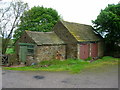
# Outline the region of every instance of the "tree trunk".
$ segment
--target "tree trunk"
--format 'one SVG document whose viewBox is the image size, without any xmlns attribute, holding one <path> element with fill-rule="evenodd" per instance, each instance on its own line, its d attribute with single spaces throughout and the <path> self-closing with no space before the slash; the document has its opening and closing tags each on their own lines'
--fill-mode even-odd
<svg viewBox="0 0 120 90">
<path fill-rule="evenodd" d="M 7 39 L 2 39 L 2 54 L 5 54 L 7 49 L 8 45 L 10 39 L 9 39 L 5 38 Z"/>
</svg>

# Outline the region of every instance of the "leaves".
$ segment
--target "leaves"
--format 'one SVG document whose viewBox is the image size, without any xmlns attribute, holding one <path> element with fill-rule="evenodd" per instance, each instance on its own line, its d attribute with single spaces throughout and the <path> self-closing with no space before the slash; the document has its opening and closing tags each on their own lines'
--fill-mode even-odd
<svg viewBox="0 0 120 90">
<path fill-rule="evenodd" d="M 113 4 L 109 4 L 103 11 L 102 9 L 99 15 L 98 15 L 96 20 L 92 21 L 94 25 L 94 28 L 100 33 L 106 33 L 105 38 L 106 42 L 113 43 L 115 45 L 116 42 L 118 44 L 120 41 L 120 4 L 115 4 L 117 5 Z"/>
<path fill-rule="evenodd" d="M 25 12 L 24 13 L 20 19 L 21 22 L 20 23 L 18 26 L 18 29 L 16 30 L 14 35 L 15 41 L 18 39 L 24 30 L 36 31 L 45 32 L 51 31 L 51 30 L 56 23 L 60 18 L 60 17 L 57 12 L 57 11 L 51 8 L 46 8 L 38 6 L 36 8 L 36 6 L 32 8 L 31 9 Z"/>
</svg>

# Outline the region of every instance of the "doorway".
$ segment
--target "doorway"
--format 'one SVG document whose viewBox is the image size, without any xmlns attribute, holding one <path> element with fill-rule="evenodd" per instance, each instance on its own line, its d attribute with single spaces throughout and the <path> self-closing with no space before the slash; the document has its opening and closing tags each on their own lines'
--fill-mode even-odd
<svg viewBox="0 0 120 90">
<path fill-rule="evenodd" d="M 87 59 L 89 56 L 89 44 L 80 44 L 80 59 Z"/>
<path fill-rule="evenodd" d="M 26 62 L 27 50 L 27 46 L 20 46 L 20 47 L 19 51 L 20 49 L 19 54 L 19 60 L 25 63 Z"/>
</svg>

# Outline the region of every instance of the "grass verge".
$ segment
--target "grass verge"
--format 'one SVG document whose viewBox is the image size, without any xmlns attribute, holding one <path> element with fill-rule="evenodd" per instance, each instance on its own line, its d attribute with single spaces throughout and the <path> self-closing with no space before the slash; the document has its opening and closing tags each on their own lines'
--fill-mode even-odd
<svg viewBox="0 0 120 90">
<path fill-rule="evenodd" d="M 86 66 L 86 68 L 91 68 L 100 67 L 108 65 L 118 65 L 118 60 L 119 62 L 120 58 L 115 58 L 108 56 L 106 56 L 102 58 L 97 60 Z"/>
<path fill-rule="evenodd" d="M 109 56 L 105 56 L 107 57 L 104 57 L 95 61 L 91 63 L 83 60 L 77 60 L 69 59 L 62 61 L 58 60 L 44 61 L 41 62 L 36 65 L 21 67 L 3 67 L 4 70 L 12 70 L 27 71 L 70 71 L 72 73 L 78 73 L 82 70 L 89 68 L 93 68 L 100 67 L 108 65 L 118 65 L 118 60 L 120 60 L 120 59 L 111 57 Z"/>
</svg>

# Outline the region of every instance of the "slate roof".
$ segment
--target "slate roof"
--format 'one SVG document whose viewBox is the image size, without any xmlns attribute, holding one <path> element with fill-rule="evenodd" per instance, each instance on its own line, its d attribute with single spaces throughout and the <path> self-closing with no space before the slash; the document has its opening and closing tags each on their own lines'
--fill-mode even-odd
<svg viewBox="0 0 120 90">
<path fill-rule="evenodd" d="M 83 24 L 73 23 L 74 22 L 61 21 L 62 23 L 68 30 L 76 39 L 78 42 L 82 42 L 91 41 L 99 41 L 102 37 L 94 32 L 92 26 Z"/>
<path fill-rule="evenodd" d="M 25 31 L 29 36 L 30 37 L 34 40 L 37 45 L 51 44 L 64 44 L 64 42 L 53 32 L 41 32 L 29 31 Z"/>
</svg>

